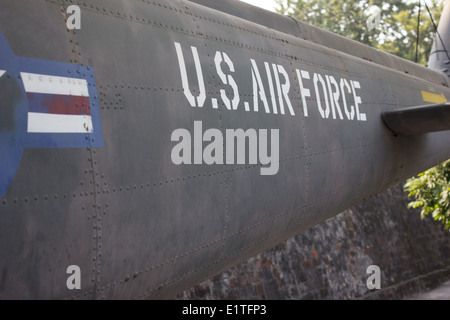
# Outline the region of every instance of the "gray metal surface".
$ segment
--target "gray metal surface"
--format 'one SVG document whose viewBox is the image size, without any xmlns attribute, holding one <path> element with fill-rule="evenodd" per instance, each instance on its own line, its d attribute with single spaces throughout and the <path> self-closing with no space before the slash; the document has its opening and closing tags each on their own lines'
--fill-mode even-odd
<svg viewBox="0 0 450 320">
<path fill-rule="evenodd" d="M 440 71 L 445 68 L 440 68 L 433 66 L 426 68 L 413 62 L 373 48 L 348 38 L 317 27 L 299 20 L 295 18 L 278 14 L 243 2 L 232 0 L 188 0 L 203 5 L 261 25 L 302 39 L 307 40 L 344 53 L 403 72 L 425 79 L 429 81 L 448 86 L 448 81 L 442 73 L 436 71 Z M 443 23 L 441 27 L 443 33 L 443 39 L 450 39 L 448 36 L 449 28 Z M 441 57 L 446 56 L 440 44 L 439 53 Z M 443 61 L 448 61 L 448 58 Z M 437 51 L 433 49 L 432 52 Z"/>
<path fill-rule="evenodd" d="M 86 298 L 90 299 L 167 298 L 314 225 L 387 188 L 450 157 L 449 132 L 394 137 L 381 120 L 381 113 L 406 107 L 428 104 L 422 91 L 450 98 L 450 89 L 442 84 L 443 74 L 431 71 L 433 81 L 418 77 L 231 15 L 187 1 L 47 1 L 5 0 L 0 3 L 0 31 L 18 59 L 18 68 L 50 61 L 73 65 L 67 68 L 66 77 L 87 78 L 93 120 L 98 110 L 102 134 L 99 142 L 99 125 L 94 120 L 94 132 L 85 134 L 87 143 L 81 147 L 49 147 L 38 140 L 27 146 L 19 138 L 15 144 L 24 149 L 12 181 L 0 181 L 8 186 L 0 200 L 0 298 Z M 259 156 L 256 165 L 247 157 L 243 164 L 206 164 L 197 151 L 212 145 L 202 134 L 208 130 L 225 135 L 226 130 L 254 129 L 261 139 L 263 130 L 278 130 L 279 140 L 267 147 L 275 153 L 275 143 L 279 142 L 279 160 L 274 158 L 271 164 L 279 166 L 274 174 L 263 175 L 261 169 L 268 167 Z M 172 135 L 180 129 L 190 132 L 192 140 L 191 163 L 175 164 L 171 155 L 179 143 Z M 81 30 L 67 30 L 65 9 L 70 3 L 81 7 Z M 67 286 L 67 266 L 78 265 L 81 271 L 81 289 L 70 290 Z M 22 89 L 20 73 L 7 70 L 3 80 Z M 1 96 L 16 105 L 14 97 L 2 91 Z M 9 132 L 5 125 L 0 130 L 2 139 Z M 21 104 L 26 104 L 27 95 L 23 94 Z M 95 79 L 83 73 L 95 72 Z M 34 138 L 28 132 L 23 139 Z"/>
</svg>

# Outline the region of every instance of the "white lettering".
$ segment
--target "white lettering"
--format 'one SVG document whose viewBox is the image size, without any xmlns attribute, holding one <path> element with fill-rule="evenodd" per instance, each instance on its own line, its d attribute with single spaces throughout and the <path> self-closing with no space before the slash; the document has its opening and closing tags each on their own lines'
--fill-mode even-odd
<svg viewBox="0 0 450 320">
<path fill-rule="evenodd" d="M 348 93 L 352 93 L 350 86 L 347 80 L 343 78 L 342 78 L 340 82 L 340 86 L 341 90 L 343 103 L 344 107 L 344 111 L 346 115 L 348 120 L 353 120 L 355 116 L 354 106 L 352 104 L 349 112 L 348 107 L 345 93 L 344 89 L 344 85 L 346 88 Z"/>
<path fill-rule="evenodd" d="M 278 114 L 276 99 L 273 84 L 271 73 L 269 63 L 265 62 L 265 66 L 266 72 L 268 79 L 270 93 L 272 104 L 273 112 L 274 114 Z"/>
<path fill-rule="evenodd" d="M 80 289 L 81 289 L 81 270 L 79 266 L 75 265 L 70 265 L 72 266 L 68 266 L 66 272 L 67 274 L 71 274 L 68 278 L 66 282 L 66 285 L 69 290 Z"/>
<path fill-rule="evenodd" d="M 249 164 L 257 164 L 257 134 L 255 129 L 249 129 L 245 131 L 245 133 L 243 129 L 226 129 L 226 164 L 234 164 L 235 154 L 235 140 L 237 140 L 237 159 L 236 164 L 245 164 L 246 156 L 246 141 L 248 138 L 249 154 Z"/>
<path fill-rule="evenodd" d="M 207 165 L 218 164 L 223 164 L 223 137 L 221 131 L 217 129 L 209 129 L 205 131 L 203 137 L 203 141 L 213 141 L 208 145 L 206 146 L 203 152 L 203 160 Z"/>
<path fill-rule="evenodd" d="M 356 95 L 356 90 L 354 89 L 360 89 L 360 83 L 357 81 L 351 81 L 352 90 L 354 98 L 355 103 L 355 107 L 357 116 L 357 119 L 360 121 L 367 121 L 366 115 L 365 113 L 361 113 L 359 109 L 359 106 L 362 102 L 361 97 Z"/>
<path fill-rule="evenodd" d="M 306 117 L 308 117 L 308 112 L 306 100 L 306 97 L 311 97 L 311 95 L 310 90 L 304 87 L 303 83 L 302 78 L 309 80 L 310 80 L 310 76 L 308 72 L 303 70 L 299 71 L 300 70 L 296 69 L 297 76 L 300 88 L 300 92 L 302 100 L 304 115 Z"/>
<path fill-rule="evenodd" d="M 68 30 L 72 30 L 77 29 L 77 30 L 81 29 L 81 10 L 79 6 L 75 5 L 71 5 L 67 8 L 66 13 L 72 15 L 67 18 L 66 25 Z"/>
<path fill-rule="evenodd" d="M 333 119 L 336 119 L 336 110 L 338 111 L 339 117 L 343 121 L 343 117 L 339 103 L 339 99 L 340 95 L 338 85 L 334 77 L 326 75 L 326 79 L 329 91 L 331 106 L 332 113 Z M 334 87 L 334 91 L 333 92 L 332 86 Z"/>
<path fill-rule="evenodd" d="M 228 111 L 238 111 L 242 96 L 250 96 L 253 101 L 244 101 L 243 105 L 246 112 L 259 112 L 261 102 L 266 114 L 288 114 L 295 117 L 295 111 L 291 99 L 291 82 L 290 75 L 282 64 L 264 62 L 265 75 L 261 73 L 255 60 L 250 57 L 251 92 L 240 96 L 239 84 L 235 80 L 250 81 L 250 78 L 241 77 L 237 75 L 235 65 L 226 52 L 216 51 L 213 60 L 202 65 L 214 65 L 217 77 L 208 78 L 211 85 L 211 79 L 217 78 L 225 87 L 217 91 L 212 88 L 207 91 L 213 94 L 218 91 L 219 97 L 211 97 L 211 107 L 217 110 L 222 103 Z M 360 82 L 347 78 L 339 78 L 335 75 L 331 75 L 317 72 L 313 73 L 305 70 L 295 69 L 295 73 L 298 82 L 299 94 L 303 108 L 303 116 L 307 119 L 311 114 L 311 103 L 316 103 L 318 112 L 323 119 L 367 121 L 367 115 L 361 109 L 362 103 Z M 179 65 L 183 92 L 190 105 L 194 107 L 203 107 L 206 99 L 206 92 L 200 57 L 196 47 L 191 45 L 192 56 L 190 65 L 186 65 L 185 58 L 181 46 L 178 42 L 174 42 Z M 198 164 L 203 155 L 200 151 L 203 147 L 197 144 L 194 150 L 194 163 Z M 209 151 L 214 152 L 217 148 L 212 135 Z M 199 84 L 191 87 L 193 78 Z M 189 71 L 197 74 L 188 76 Z M 247 70 L 240 65 L 240 70 Z M 216 159 L 215 152 L 213 158 Z"/>
<path fill-rule="evenodd" d="M 269 167 L 265 167 L 261 168 L 261 175 L 274 175 L 278 172 L 279 168 L 279 129 L 271 129 L 271 156 L 268 155 L 267 133 L 267 129 L 260 129 L 259 132 L 260 133 L 259 140 L 259 159 L 262 165 L 269 165 Z"/>
<path fill-rule="evenodd" d="M 284 110 L 283 99 L 284 97 L 284 101 L 285 101 L 291 115 L 295 117 L 295 115 L 290 99 L 288 95 L 290 90 L 290 81 L 287 73 L 283 66 L 279 65 L 278 66 L 278 72 L 282 75 L 283 75 L 285 82 L 281 85 L 281 89 L 282 93 L 280 93 L 280 83 L 278 75 L 278 73 L 276 73 L 276 79 L 279 97 L 280 107 L 281 113 L 284 114 Z M 274 69 L 275 71 L 275 66 Z"/>
<path fill-rule="evenodd" d="M 376 265 L 371 265 L 367 268 L 366 273 L 372 275 L 367 279 L 366 283 L 367 287 L 369 290 L 376 289 L 380 289 L 381 287 L 381 274 L 380 267 Z"/>
<path fill-rule="evenodd" d="M 180 141 L 180 137 L 183 140 L 178 144 L 173 147 L 171 154 L 171 158 L 173 163 L 177 165 L 184 164 L 191 164 L 191 136 L 189 131 L 181 128 L 182 129 L 177 129 L 173 131 L 171 137 L 171 141 Z"/>
<path fill-rule="evenodd" d="M 193 96 L 190 89 L 189 84 L 185 62 L 180 43 L 174 42 L 178 59 L 181 76 L 182 80 L 183 90 L 186 97 L 192 107 L 203 107 L 204 103 L 206 99 L 205 86 L 203 78 L 203 74 L 197 50 L 197 48 L 193 46 L 191 48 L 194 60 L 199 88 L 199 95 L 196 97 Z"/>
<path fill-rule="evenodd" d="M 202 121 L 194 121 L 194 135 L 193 139 L 194 157 L 194 164 L 224 164 L 224 158 L 226 164 L 257 164 L 259 159 L 260 164 L 264 165 L 260 170 L 260 175 L 275 175 L 279 169 L 279 129 L 271 129 L 270 155 L 269 153 L 268 134 L 267 129 L 248 129 L 245 131 L 242 129 L 226 129 L 225 134 L 226 141 L 225 146 L 226 155 L 224 157 L 223 143 L 224 139 L 223 134 L 219 129 L 208 129 L 202 135 Z M 171 141 L 178 142 L 173 148 L 171 154 L 172 162 L 176 165 L 192 163 L 191 155 L 192 141 L 191 133 L 187 130 L 182 128 L 173 131 Z M 203 142 L 210 142 L 203 150 Z"/>
<path fill-rule="evenodd" d="M 185 315 L 209 315 L 209 317 L 213 318 L 217 307 L 198 307 L 194 306 L 191 304 L 189 304 L 189 307 L 183 307 L 182 314 Z"/>
<path fill-rule="evenodd" d="M 316 96 L 317 103 L 318 109 L 323 119 L 324 118 L 328 118 L 330 113 L 330 109 L 327 91 L 325 82 L 323 78 L 320 74 L 316 73 L 315 72 L 313 79 Z M 320 82 L 322 89 L 322 90 L 324 97 L 323 101 L 324 100 L 326 107 L 325 111 L 322 107 L 321 97 L 319 92 L 318 83 Z"/>
<path fill-rule="evenodd" d="M 235 72 L 233 63 L 229 57 L 225 52 L 221 52 L 217 51 L 215 57 L 215 62 L 216 70 L 222 82 L 226 85 L 230 85 L 233 89 L 234 95 L 232 102 L 231 103 L 229 99 L 226 94 L 225 90 L 221 89 L 220 91 L 222 100 L 227 108 L 229 110 L 234 109 L 232 110 L 237 110 L 240 101 L 239 92 L 237 85 L 235 81 L 231 75 L 225 75 L 221 67 L 221 62 L 225 62 L 228 66 L 231 72 Z M 222 57 L 223 54 L 223 59 Z"/>
<path fill-rule="evenodd" d="M 255 60 L 251 59 L 250 58 L 252 67 L 251 68 L 252 74 L 253 96 L 254 100 L 254 104 L 253 108 L 255 112 L 259 112 L 258 101 L 259 101 L 258 97 L 260 97 L 263 103 L 266 113 L 270 113 L 270 108 L 269 110 L 267 99 L 264 88 L 258 68 L 256 64 Z"/>
</svg>

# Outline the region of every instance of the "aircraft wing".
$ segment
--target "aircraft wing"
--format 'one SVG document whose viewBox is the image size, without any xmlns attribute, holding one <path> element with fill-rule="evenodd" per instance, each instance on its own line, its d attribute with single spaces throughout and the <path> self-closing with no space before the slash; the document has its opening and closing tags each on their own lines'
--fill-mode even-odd
<svg viewBox="0 0 450 320">
<path fill-rule="evenodd" d="M 382 119 L 385 125 L 396 135 L 402 134 L 403 135 L 411 135 L 448 130 L 450 130 L 450 103 L 448 102 L 443 103 L 405 108 L 393 111 L 385 112 L 382 115 Z"/>
</svg>

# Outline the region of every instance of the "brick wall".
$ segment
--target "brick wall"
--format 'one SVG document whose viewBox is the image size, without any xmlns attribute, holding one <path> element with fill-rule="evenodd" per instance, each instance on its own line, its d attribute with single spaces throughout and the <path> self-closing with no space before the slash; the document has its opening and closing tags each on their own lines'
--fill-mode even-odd
<svg viewBox="0 0 450 320">
<path fill-rule="evenodd" d="M 360 299 L 398 299 L 410 294 L 433 287 L 450 278 L 450 232 L 444 230 L 442 225 L 431 218 L 421 220 L 418 210 L 407 209 L 408 197 L 399 185 L 310 229 L 270 250 L 248 260 L 229 270 L 178 295 L 175 299 Z M 366 274 L 369 265 L 379 265 L 381 272 L 381 290 L 367 289 L 366 282 L 370 274 Z"/>
</svg>

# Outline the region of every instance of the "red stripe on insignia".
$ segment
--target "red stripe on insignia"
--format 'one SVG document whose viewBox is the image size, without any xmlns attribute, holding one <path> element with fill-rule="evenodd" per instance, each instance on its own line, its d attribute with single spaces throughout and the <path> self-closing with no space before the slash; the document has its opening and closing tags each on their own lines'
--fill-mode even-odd
<svg viewBox="0 0 450 320">
<path fill-rule="evenodd" d="M 27 93 L 28 103 L 28 108 L 29 112 L 42 113 L 56 114 L 67 115 L 91 115 L 91 113 L 89 101 L 89 97 L 63 95 L 49 94 L 31 93 Z"/>
</svg>

